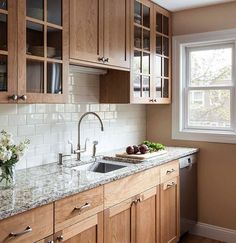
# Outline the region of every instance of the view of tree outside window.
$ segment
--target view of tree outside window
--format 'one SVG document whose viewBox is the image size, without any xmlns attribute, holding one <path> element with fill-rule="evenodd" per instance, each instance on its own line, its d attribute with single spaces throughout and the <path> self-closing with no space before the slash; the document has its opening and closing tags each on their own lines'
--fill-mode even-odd
<svg viewBox="0 0 236 243">
<path fill-rule="evenodd" d="M 215 129 L 229 130 L 228 129 L 232 128 L 232 118 L 231 103 L 234 93 L 233 67 L 233 45 L 228 44 L 224 45 L 216 45 L 201 47 L 192 47 L 187 50 L 188 55 L 187 58 L 187 78 L 186 89 L 187 93 L 186 116 L 187 120 L 185 125 L 190 128 Z"/>
</svg>

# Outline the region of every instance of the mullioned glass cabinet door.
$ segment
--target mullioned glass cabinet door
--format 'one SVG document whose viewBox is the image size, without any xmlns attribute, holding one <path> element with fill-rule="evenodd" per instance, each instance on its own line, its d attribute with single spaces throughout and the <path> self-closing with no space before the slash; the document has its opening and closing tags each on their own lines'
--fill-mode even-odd
<svg viewBox="0 0 236 243">
<path fill-rule="evenodd" d="M 19 62 L 23 64 L 21 67 L 23 71 L 20 75 L 21 88 L 19 92 L 22 98 L 22 102 L 62 103 L 66 101 L 67 87 L 69 56 L 68 40 L 69 18 L 69 0 L 39 0 L 35 1 L 29 0 L 19 0 L 19 10 L 20 20 L 18 24 L 19 29 L 22 34 L 22 38 L 19 38 L 19 49 L 21 53 L 19 56 Z"/>
</svg>

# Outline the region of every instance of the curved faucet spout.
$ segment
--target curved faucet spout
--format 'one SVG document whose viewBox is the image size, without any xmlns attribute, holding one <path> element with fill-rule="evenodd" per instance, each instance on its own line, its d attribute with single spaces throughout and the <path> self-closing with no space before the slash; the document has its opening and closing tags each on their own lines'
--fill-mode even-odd
<svg viewBox="0 0 236 243">
<path fill-rule="evenodd" d="M 104 126 L 102 121 L 100 117 L 97 113 L 93 112 L 87 112 L 83 114 L 80 119 L 78 123 L 78 145 L 77 147 L 78 151 L 77 156 L 77 160 L 80 160 L 81 156 L 80 153 L 81 155 L 81 143 L 80 141 L 81 137 L 80 139 L 81 129 L 81 123 L 84 118 L 89 115 L 93 115 L 98 118 L 99 121 L 101 125 L 101 131 L 104 131 Z"/>
</svg>

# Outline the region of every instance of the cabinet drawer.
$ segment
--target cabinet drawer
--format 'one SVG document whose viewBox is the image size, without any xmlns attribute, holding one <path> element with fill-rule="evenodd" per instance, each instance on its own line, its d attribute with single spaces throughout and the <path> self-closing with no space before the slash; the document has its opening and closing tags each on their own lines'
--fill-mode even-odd
<svg viewBox="0 0 236 243">
<path fill-rule="evenodd" d="M 161 167 L 160 171 L 161 177 L 161 183 L 165 182 L 172 179 L 173 178 L 174 178 L 179 175 L 179 161 L 177 160 L 172 162 L 171 162 L 162 166 Z"/>
<path fill-rule="evenodd" d="M 94 189 L 80 193 L 76 195 L 60 200 L 55 202 L 55 230 L 56 232 L 61 230 L 80 221 L 97 213 L 103 211 L 103 187 L 99 187 Z"/>
<path fill-rule="evenodd" d="M 53 208 L 52 204 L 44 206 L 26 212 L 9 218 L 4 220 L 0 221 L 0 242 L 3 243 L 7 242 L 22 243 L 30 243 L 35 242 L 48 236 L 53 234 Z"/>
<path fill-rule="evenodd" d="M 150 169 L 128 177 L 121 179 L 111 183 L 104 185 L 104 208 L 108 208 L 117 204 L 138 194 L 159 184 L 160 173 L 160 169 L 161 168 L 157 167 L 156 168 Z"/>
</svg>

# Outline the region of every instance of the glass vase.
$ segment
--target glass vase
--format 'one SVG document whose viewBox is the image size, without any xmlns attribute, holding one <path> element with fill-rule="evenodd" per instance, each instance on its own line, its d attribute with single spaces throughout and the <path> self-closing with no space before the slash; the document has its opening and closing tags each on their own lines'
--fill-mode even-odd
<svg viewBox="0 0 236 243">
<path fill-rule="evenodd" d="M 0 166 L 0 188 L 3 189 L 12 188 L 15 184 L 15 166 L 11 166 L 10 168 L 8 167 Z M 10 171 L 11 173 L 8 172 Z"/>
</svg>

